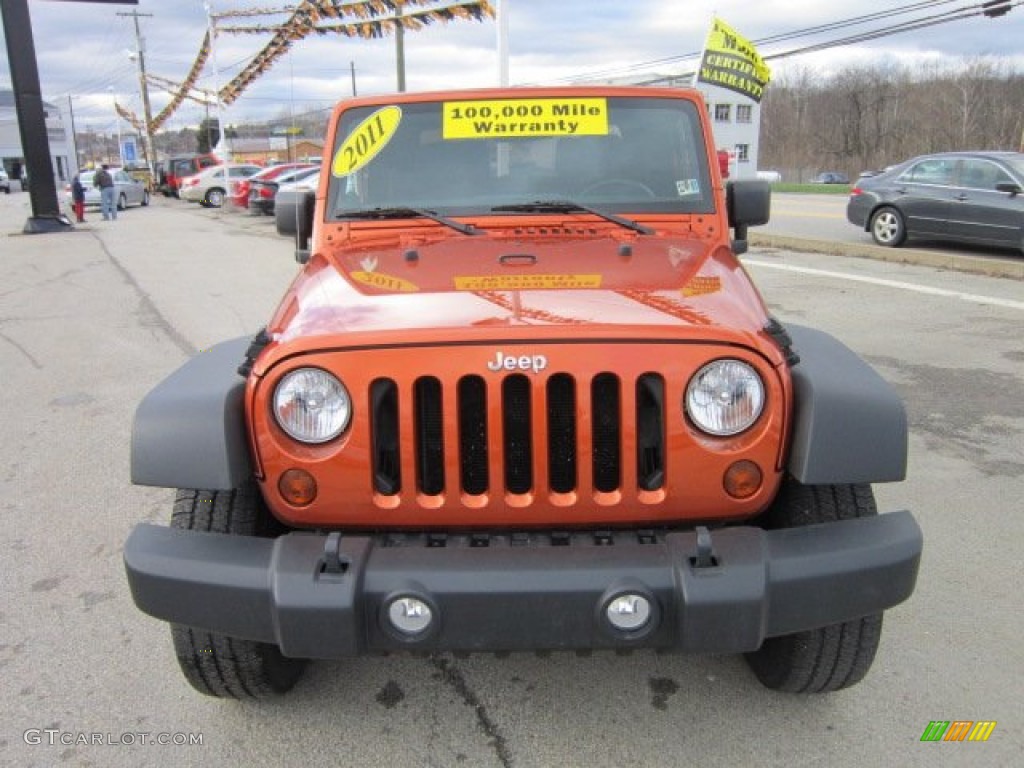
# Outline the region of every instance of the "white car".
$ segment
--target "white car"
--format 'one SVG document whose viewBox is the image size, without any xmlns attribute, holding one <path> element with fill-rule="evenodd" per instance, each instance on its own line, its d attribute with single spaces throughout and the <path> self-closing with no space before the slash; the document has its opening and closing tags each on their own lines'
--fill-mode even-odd
<svg viewBox="0 0 1024 768">
<path fill-rule="evenodd" d="M 235 196 L 237 183 L 261 170 L 260 166 L 248 164 L 223 164 L 208 168 L 196 174 L 183 178 L 180 183 L 179 194 L 181 199 L 199 203 L 205 207 L 222 207 L 226 197 Z"/>
<path fill-rule="evenodd" d="M 0 166 L 0 188 L 5 192 L 3 193 L 9 194 L 11 190 L 10 180 L 8 175 L 4 169 Z"/>
<path fill-rule="evenodd" d="M 115 203 L 118 210 L 123 210 L 131 205 L 148 206 L 150 201 L 150 193 L 145 183 L 133 177 L 122 168 L 107 168 L 114 182 L 115 192 Z M 94 186 L 93 181 L 96 170 L 91 169 L 79 171 L 79 178 L 85 193 L 85 206 L 101 207 L 101 194 L 99 188 Z M 68 201 L 72 201 L 71 187 L 68 183 L 64 188 L 65 194 Z"/>
</svg>

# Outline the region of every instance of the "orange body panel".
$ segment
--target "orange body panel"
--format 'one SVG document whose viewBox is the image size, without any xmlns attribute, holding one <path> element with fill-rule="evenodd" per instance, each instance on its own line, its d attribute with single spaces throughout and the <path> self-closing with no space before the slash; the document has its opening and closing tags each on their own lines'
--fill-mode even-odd
<svg viewBox="0 0 1024 768">
<path fill-rule="evenodd" d="M 694 92 L 640 88 L 510 89 L 508 98 L 608 96 L 691 100 L 699 105 L 708 174 L 714 186 L 715 211 L 710 213 L 631 212 L 623 214 L 653 231 L 645 235 L 584 212 L 456 216 L 478 230 L 472 237 L 426 218 L 332 221 L 326 213 L 331 177 L 325 166 L 318 192 L 310 260 L 298 274 L 267 329 L 271 340 L 255 360 L 246 396 L 251 445 L 264 496 L 274 515 L 295 526 L 370 528 L 459 528 L 659 525 L 743 519 L 763 511 L 778 489 L 793 393 L 783 354 L 763 329 L 770 318 L 757 291 L 731 251 L 723 188 L 703 105 Z M 733 438 L 711 438 L 688 422 L 682 406 L 688 381 L 701 366 L 722 356 L 743 360 L 759 371 L 766 388 L 766 409 L 753 427 Z M 353 400 L 351 424 L 342 436 L 324 445 L 303 445 L 285 435 L 272 414 L 273 387 L 287 371 L 306 366 L 322 367 L 342 379 Z M 396 392 L 394 410 L 400 442 L 394 472 L 401 488 L 385 492 L 374 485 L 374 386 L 382 380 Z M 664 433 L 664 479 L 639 480 L 638 393 L 652 381 L 657 382 Z M 598 489 L 592 457 L 606 385 L 616 392 L 616 481 L 610 490 Z M 473 450 L 487 454 L 486 490 L 471 489 L 457 413 L 469 408 L 487 427 Z M 436 389 L 443 459 L 423 459 L 417 383 L 428 378 Z M 529 435 L 528 467 L 506 453 L 521 449 L 505 434 L 504 383 L 512 377 Z M 760 490 L 742 501 L 727 496 L 722 478 L 729 465 L 743 459 L 755 462 L 764 475 Z M 309 506 L 291 507 L 277 491 L 281 473 L 298 468 L 312 473 L 319 493 Z M 327 146 L 338 146 L 337 126 L 345 109 L 383 103 L 403 105 L 440 98 L 427 93 L 342 102 L 332 120 Z M 553 450 L 571 445 L 569 490 L 552 488 Z M 553 388 L 570 393 L 575 421 L 555 435 L 559 406 L 547 404 Z M 479 403 L 468 406 L 458 387 L 464 378 L 480 385 Z M 508 472 L 528 478 L 528 490 L 509 490 Z M 446 101 L 481 97 L 473 91 L 443 95 Z M 421 477 L 429 463 L 432 481 Z"/>
</svg>

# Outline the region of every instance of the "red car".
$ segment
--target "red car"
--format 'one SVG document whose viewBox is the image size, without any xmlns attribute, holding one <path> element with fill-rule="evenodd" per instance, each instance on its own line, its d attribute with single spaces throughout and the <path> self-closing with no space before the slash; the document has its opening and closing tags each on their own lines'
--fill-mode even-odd
<svg viewBox="0 0 1024 768">
<path fill-rule="evenodd" d="M 165 196 L 178 197 L 182 178 L 196 174 L 205 169 L 221 163 L 220 159 L 215 155 L 209 153 L 174 156 L 170 158 L 159 171 L 159 188 Z"/>
<path fill-rule="evenodd" d="M 247 179 L 240 180 L 230 198 L 233 205 L 244 209 L 248 208 L 248 203 L 250 188 L 250 182 L 255 181 L 271 180 L 285 172 L 296 168 L 317 167 L 311 164 L 294 162 L 296 163 L 284 163 L 268 167 Z"/>
</svg>

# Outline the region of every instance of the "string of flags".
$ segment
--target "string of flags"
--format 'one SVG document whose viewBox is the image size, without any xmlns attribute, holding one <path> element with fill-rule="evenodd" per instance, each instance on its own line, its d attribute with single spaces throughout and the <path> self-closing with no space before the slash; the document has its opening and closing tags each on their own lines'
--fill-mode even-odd
<svg viewBox="0 0 1024 768">
<path fill-rule="evenodd" d="M 227 106 L 237 100 L 244 90 L 263 74 L 298 41 L 314 33 L 319 35 L 336 34 L 350 38 L 377 39 L 392 34 L 398 29 L 417 31 L 430 24 L 461 20 L 481 21 L 495 16 L 493 7 L 488 0 L 459 0 L 437 8 L 438 0 L 360 0 L 353 2 L 338 0 L 302 0 L 298 5 L 284 8 L 260 8 L 228 11 L 212 14 L 214 34 L 272 34 L 272 38 L 233 79 L 219 90 L 220 102 Z M 151 121 L 151 130 L 156 131 L 167 121 L 187 98 L 197 100 L 192 91 L 210 56 L 211 41 L 208 30 L 188 75 L 172 93 L 170 101 Z M 223 19 L 250 18 L 289 14 L 287 19 L 279 24 L 258 24 L 241 26 L 217 25 Z M 139 131 L 143 131 L 144 120 L 120 105 L 115 105 L 117 113 Z M 339 20 L 343 23 L 321 24 L 325 21 Z M 172 82 L 160 77 L 162 86 Z"/>
</svg>

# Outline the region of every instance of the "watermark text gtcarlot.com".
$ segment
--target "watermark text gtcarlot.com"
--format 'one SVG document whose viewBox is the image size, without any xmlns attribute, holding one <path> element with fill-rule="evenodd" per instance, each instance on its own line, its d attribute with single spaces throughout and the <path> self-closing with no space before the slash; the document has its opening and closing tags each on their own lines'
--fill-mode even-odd
<svg viewBox="0 0 1024 768">
<path fill-rule="evenodd" d="M 203 733 L 165 732 L 134 732 L 112 733 L 63 731 L 59 729 L 33 729 L 24 730 L 23 739 L 27 745 L 68 746 L 88 745 L 104 746 L 172 745 L 177 746 L 201 746 L 203 742 Z"/>
</svg>

